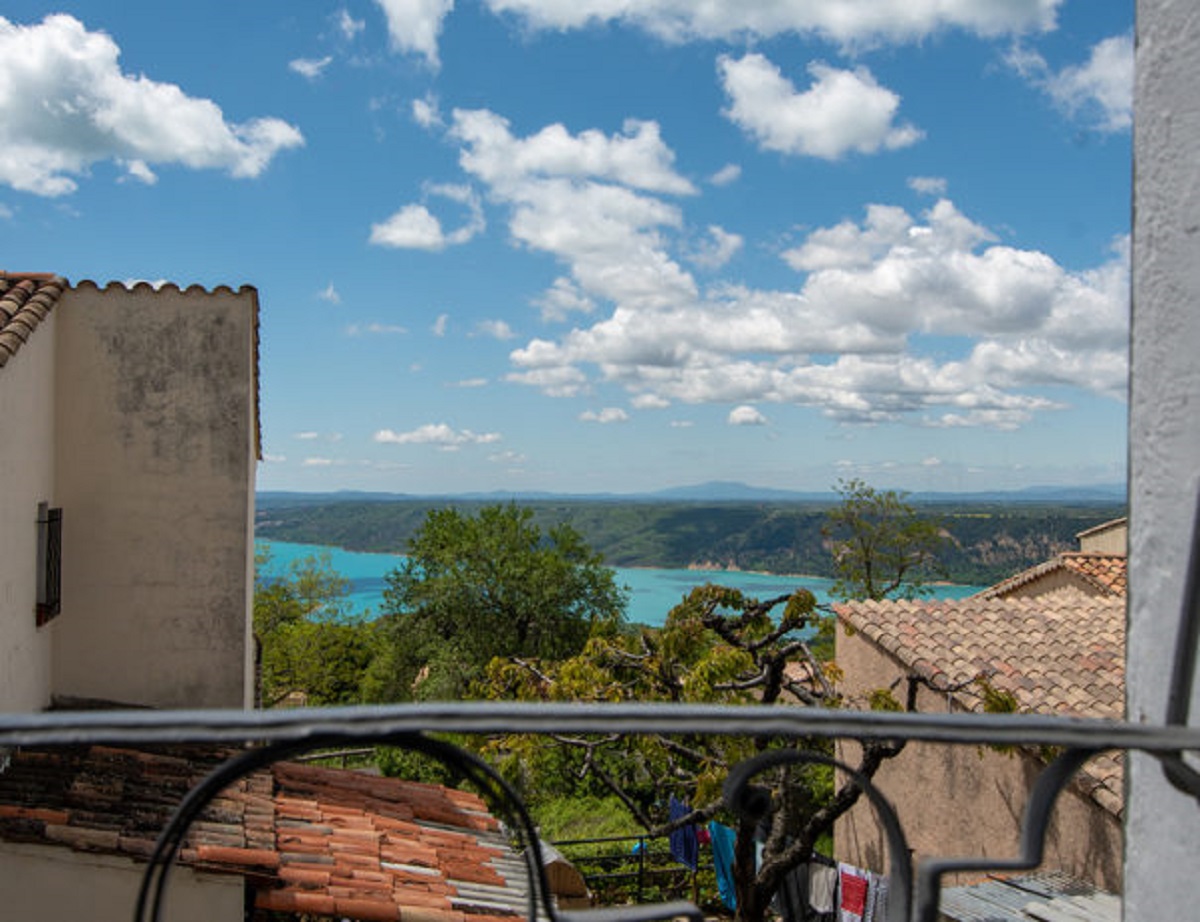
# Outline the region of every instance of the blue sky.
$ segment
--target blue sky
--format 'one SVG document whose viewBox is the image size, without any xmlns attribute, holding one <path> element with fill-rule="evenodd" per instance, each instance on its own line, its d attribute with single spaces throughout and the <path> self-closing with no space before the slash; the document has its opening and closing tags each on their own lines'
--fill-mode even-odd
<svg viewBox="0 0 1200 922">
<path fill-rule="evenodd" d="M 1118 482 L 1125 478 L 1132 3 L 1109 0 L 710 0 L 370 0 L 178 4 L 133 0 L 46 4 L 10 0 L 0 21 L 0 232 L 8 271 L 56 271 L 74 280 L 256 286 L 261 303 L 262 489 L 359 489 L 428 493 L 482 490 L 637 491 L 717 479 L 811 491 L 857 475 L 885 488 L 962 490 Z"/>
</svg>

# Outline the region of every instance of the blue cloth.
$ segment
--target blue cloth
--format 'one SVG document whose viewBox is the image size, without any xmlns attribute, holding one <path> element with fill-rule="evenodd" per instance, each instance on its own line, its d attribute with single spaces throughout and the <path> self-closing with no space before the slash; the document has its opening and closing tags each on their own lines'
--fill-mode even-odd
<svg viewBox="0 0 1200 922">
<path fill-rule="evenodd" d="M 669 852 L 673 858 L 691 870 L 696 871 L 698 866 L 699 846 L 695 825 L 689 824 L 676 829 L 669 834 Z M 674 821 L 687 815 L 692 811 L 689 807 L 672 795 L 669 802 L 669 820 Z"/>
<path fill-rule="evenodd" d="M 736 910 L 737 904 L 734 877 L 734 846 L 737 835 L 733 829 L 713 820 L 709 825 L 714 864 L 720 897 L 727 909 Z"/>
</svg>

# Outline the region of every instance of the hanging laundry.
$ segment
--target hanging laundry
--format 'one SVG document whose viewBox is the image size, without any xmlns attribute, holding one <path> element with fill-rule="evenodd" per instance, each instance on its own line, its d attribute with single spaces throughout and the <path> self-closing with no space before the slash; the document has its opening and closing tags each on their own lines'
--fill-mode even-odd
<svg viewBox="0 0 1200 922">
<path fill-rule="evenodd" d="M 672 857 L 692 871 L 696 871 L 698 866 L 699 843 L 694 825 L 688 824 L 677 829 L 669 834 L 669 851 Z M 669 819 L 674 821 L 688 815 L 692 810 L 672 794 L 669 801 Z"/>
<path fill-rule="evenodd" d="M 708 826 L 712 844 L 714 863 L 720 897 L 727 909 L 736 910 L 737 904 L 734 877 L 734 847 L 736 835 L 733 829 L 713 820 Z"/>
<path fill-rule="evenodd" d="M 835 909 L 835 896 L 837 891 L 838 873 L 836 868 L 814 862 L 808 866 L 809 880 L 809 906 L 815 913 L 826 914 L 833 913 Z"/>
<path fill-rule="evenodd" d="M 870 922 L 888 922 L 887 904 L 890 888 L 888 876 L 871 873 L 869 882 L 870 900 Z"/>
<path fill-rule="evenodd" d="M 839 863 L 838 868 L 840 894 L 838 904 L 838 922 L 866 922 L 869 893 L 869 880 L 867 873 L 845 863 Z"/>
</svg>

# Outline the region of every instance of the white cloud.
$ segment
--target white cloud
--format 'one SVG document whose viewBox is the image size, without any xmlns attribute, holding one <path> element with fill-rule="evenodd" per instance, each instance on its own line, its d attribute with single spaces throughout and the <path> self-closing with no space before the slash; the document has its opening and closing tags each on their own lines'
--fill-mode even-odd
<svg viewBox="0 0 1200 922">
<path fill-rule="evenodd" d="M 516 335 L 509 325 L 509 324 L 502 320 L 482 320 L 476 324 L 475 330 L 477 335 L 489 337 L 501 341 L 506 341 L 512 339 Z"/>
<path fill-rule="evenodd" d="M 733 408 L 728 415 L 727 424 L 734 426 L 761 426 L 769 424 L 767 418 L 753 406 L 743 405 Z"/>
<path fill-rule="evenodd" d="M 731 106 L 722 113 L 755 139 L 763 148 L 789 154 L 835 160 L 852 151 L 866 154 L 908 146 L 919 140 L 924 134 L 909 123 L 894 123 L 901 97 L 878 84 L 865 66 L 843 71 L 817 61 L 807 66 L 814 83 L 802 93 L 763 54 L 751 53 L 738 60 L 722 55 L 718 60 L 718 70 Z"/>
<path fill-rule="evenodd" d="M 588 410 L 581 413 L 578 418 L 582 421 L 604 424 L 608 424 L 628 421 L 629 416 L 623 409 L 614 407 L 607 407 L 597 411 Z"/>
<path fill-rule="evenodd" d="M 314 80 L 318 78 L 333 60 L 332 56 L 326 56 L 319 59 L 298 58 L 289 62 L 288 66 L 290 70 L 310 80 Z"/>
<path fill-rule="evenodd" d="M 921 461 L 922 466 L 929 467 L 940 467 L 943 463 L 941 459 L 935 456 L 929 456 Z"/>
<path fill-rule="evenodd" d="M 373 322 L 364 324 L 356 323 L 346 326 L 346 335 L 353 337 L 368 335 L 396 335 L 405 334 L 409 331 L 405 327 L 398 325 Z"/>
<path fill-rule="evenodd" d="M 670 406 L 671 402 L 660 395 L 651 393 L 637 394 L 631 400 L 631 404 L 638 409 L 664 409 Z"/>
<path fill-rule="evenodd" d="M 907 180 L 908 187 L 919 194 L 942 196 L 946 194 L 948 187 L 947 179 L 940 177 L 913 176 Z"/>
<path fill-rule="evenodd" d="M 443 313 L 438 315 L 434 323 L 430 329 L 434 336 L 441 338 L 445 336 L 449 318 L 448 314 Z"/>
<path fill-rule="evenodd" d="M 157 183 L 158 177 L 143 160 L 137 159 L 124 162 L 128 176 L 147 185 L 153 185 Z"/>
<path fill-rule="evenodd" d="M 581 291 L 577 285 L 569 278 L 559 277 L 544 294 L 533 302 L 540 310 L 542 319 L 548 321 L 563 321 L 572 313 L 591 313 L 596 307 L 594 300 Z"/>
<path fill-rule="evenodd" d="M 672 428 L 693 428 L 696 424 L 691 420 L 680 419 L 678 420 L 672 420 L 669 425 Z"/>
<path fill-rule="evenodd" d="M 708 230 L 708 237 L 695 246 L 689 257 L 693 263 L 707 269 L 716 269 L 723 266 L 742 248 L 743 238 L 739 235 L 727 231 L 716 225 L 709 225 Z"/>
<path fill-rule="evenodd" d="M 15 217 L 15 213 L 13 209 L 6 205 L 0 204 L 0 219 L 5 220 L 10 220 Z"/>
<path fill-rule="evenodd" d="M 479 197 L 469 186 L 444 184 L 427 186 L 426 195 L 443 197 L 463 205 L 467 211 L 465 222 L 454 231 L 445 231 L 439 219 L 423 204 L 407 204 L 383 222 L 372 225 L 369 242 L 373 244 L 393 248 L 417 249 L 439 251 L 451 246 L 464 244 L 484 230 L 486 225 Z"/>
<path fill-rule="evenodd" d="M 1092 48 L 1087 62 L 1055 72 L 1038 52 L 1016 45 L 1008 55 L 1008 63 L 1025 79 L 1048 94 L 1061 109 L 1073 118 L 1078 118 L 1105 132 L 1127 131 L 1132 125 L 1132 103 L 1134 75 L 1134 51 L 1132 35 L 1126 34 L 1103 39 Z"/>
<path fill-rule="evenodd" d="M 412 100 L 411 107 L 412 116 L 415 122 L 422 127 L 427 129 L 443 127 L 444 123 L 440 113 L 438 99 L 430 92 L 425 97 Z"/>
<path fill-rule="evenodd" d="M 526 462 L 527 456 L 521 453 L 513 451 L 506 451 L 490 454 L 486 460 L 493 463 L 514 464 L 522 464 Z"/>
<path fill-rule="evenodd" d="M 737 164 L 730 163 L 721 168 L 709 177 L 709 181 L 711 184 L 719 187 L 728 185 L 736 181 L 740 178 L 743 169 Z"/>
<path fill-rule="evenodd" d="M 132 175 L 145 180 L 150 174 L 149 164 L 176 164 L 195 169 L 222 169 L 239 178 L 258 177 L 279 151 L 304 144 L 300 130 L 277 118 L 258 118 L 239 123 L 228 122 L 216 102 L 187 96 L 178 86 L 120 72 L 119 47 L 106 33 L 89 31 L 71 15 L 55 14 L 32 26 L 15 25 L 0 16 L 0 119 L 5 125 L 6 145 L 0 159 L 0 181 L 20 190 L 46 196 L 66 195 L 78 187 L 74 177 L 86 174 L 92 164 L 109 160 L 125 164 Z"/>
<path fill-rule="evenodd" d="M 979 425 L 1012 428 L 1063 403 L 1030 390 L 1048 387 L 1077 388 L 1120 398 L 1125 389 L 1128 297 L 1128 251 L 1120 241 L 1112 260 L 1084 272 L 1069 272 L 1044 253 L 1006 246 L 943 198 L 917 217 L 891 205 L 868 205 L 865 220 L 816 229 L 783 257 L 804 276 L 795 291 L 758 290 L 732 285 L 714 288 L 707 296 L 652 305 L 618 301 L 607 316 L 555 339 L 538 338 L 513 351 L 511 380 L 563 394 L 579 394 L 591 385 L 584 368 L 595 368 L 601 380 L 669 402 L 746 404 L 769 402 L 815 407 L 838 421 L 874 423 L 907 420 L 919 425 Z M 954 359 L 938 359 L 920 352 L 925 337 L 954 337 L 967 347 Z"/>
<path fill-rule="evenodd" d="M 457 388 L 472 389 L 484 387 L 489 383 L 487 378 L 479 377 L 464 379 L 451 383 L 449 386 Z"/>
<path fill-rule="evenodd" d="M 286 456 L 264 452 L 262 459 L 263 463 L 283 463 L 287 461 Z"/>
<path fill-rule="evenodd" d="M 303 431 L 295 433 L 293 437 L 299 440 L 307 440 L 309 441 L 318 439 L 321 435 L 315 431 Z"/>
<path fill-rule="evenodd" d="M 490 444 L 502 440 L 499 433 L 475 433 L 470 430 L 456 430 L 444 423 L 422 425 L 414 430 L 399 433 L 389 429 L 378 430 L 374 435 L 374 441 L 378 443 L 406 445 L 432 445 L 447 451 L 453 451 L 467 445 Z"/>
<path fill-rule="evenodd" d="M 386 17 L 390 42 L 393 49 L 403 53 L 412 53 L 422 55 L 429 65 L 435 68 L 439 66 L 438 41 L 445 17 L 453 10 L 454 0 L 375 0 Z"/>
<path fill-rule="evenodd" d="M 352 40 L 365 29 L 365 22 L 362 20 L 355 20 L 346 8 L 341 8 L 336 15 L 336 25 L 343 37 L 348 41 Z"/>
<path fill-rule="evenodd" d="M 987 36 L 1051 29 L 1061 0 L 844 0 L 775 0 L 769 3 L 740 0 L 590 0 L 484 0 L 493 12 L 518 15 L 529 27 L 554 30 L 583 28 L 608 21 L 637 27 L 674 42 L 693 39 L 767 37 L 786 33 L 813 34 L 841 43 L 916 40 L 952 27 Z"/>
<path fill-rule="evenodd" d="M 335 463 L 332 459 L 325 457 L 307 457 L 302 462 L 302 466 L 309 467 L 327 467 L 331 466 Z"/>
<path fill-rule="evenodd" d="M 319 299 L 335 305 L 341 303 L 341 297 L 331 281 L 326 288 L 317 293 Z"/>
</svg>

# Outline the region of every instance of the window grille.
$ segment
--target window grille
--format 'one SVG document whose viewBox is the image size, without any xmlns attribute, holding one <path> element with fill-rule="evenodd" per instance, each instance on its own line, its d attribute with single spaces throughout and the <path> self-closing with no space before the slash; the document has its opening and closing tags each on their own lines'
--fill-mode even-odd
<svg viewBox="0 0 1200 922">
<path fill-rule="evenodd" d="M 62 508 L 49 508 L 48 503 L 40 503 L 38 509 L 37 585 L 36 622 L 40 627 L 60 613 L 61 607 L 61 548 Z"/>
</svg>

